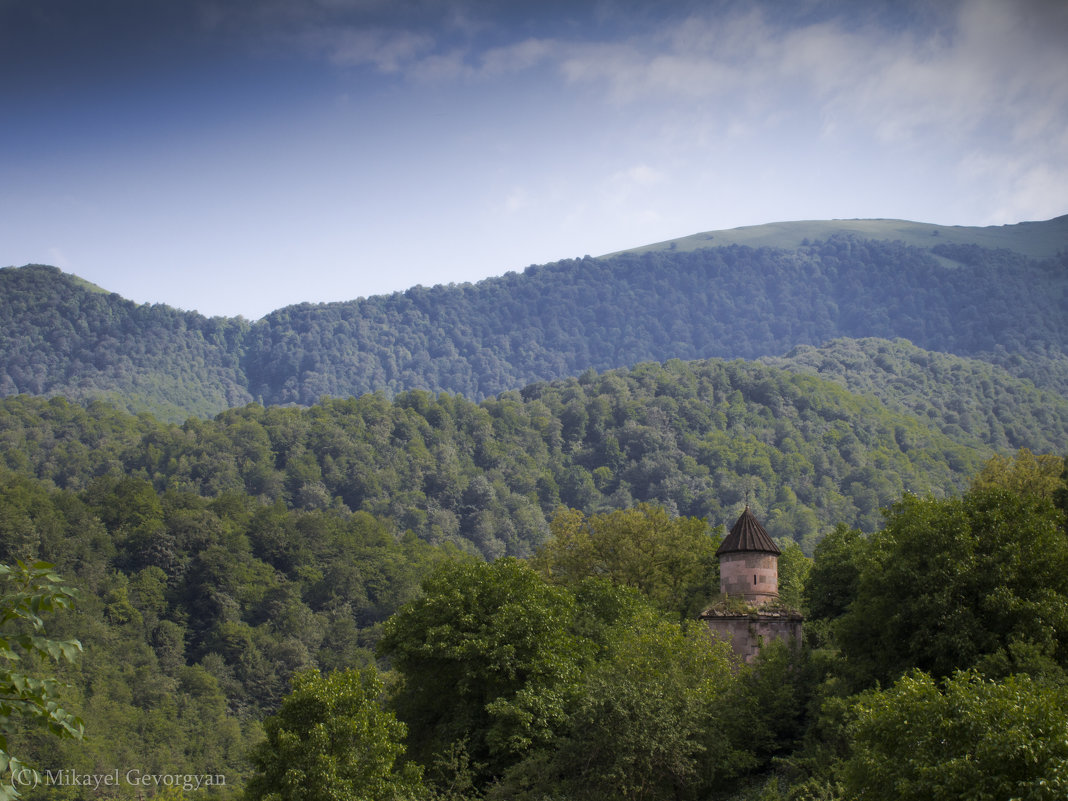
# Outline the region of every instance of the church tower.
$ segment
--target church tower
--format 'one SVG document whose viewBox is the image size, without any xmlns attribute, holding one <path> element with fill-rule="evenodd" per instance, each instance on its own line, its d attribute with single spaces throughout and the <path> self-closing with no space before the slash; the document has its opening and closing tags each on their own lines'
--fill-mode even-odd
<svg viewBox="0 0 1068 801">
<path fill-rule="evenodd" d="M 747 663 L 754 661 L 764 643 L 774 640 L 783 640 L 796 645 L 800 644 L 802 616 L 798 611 L 783 604 L 778 595 L 778 557 L 782 553 L 747 505 L 741 515 L 717 550 L 720 567 L 720 598 L 700 615 L 715 637 L 728 641 L 739 658 Z"/>
<path fill-rule="evenodd" d="M 777 566 L 780 550 L 747 505 L 739 518 L 717 550 L 720 568 L 720 592 L 727 597 L 741 598 L 756 605 L 778 599 L 778 575 Z"/>
</svg>

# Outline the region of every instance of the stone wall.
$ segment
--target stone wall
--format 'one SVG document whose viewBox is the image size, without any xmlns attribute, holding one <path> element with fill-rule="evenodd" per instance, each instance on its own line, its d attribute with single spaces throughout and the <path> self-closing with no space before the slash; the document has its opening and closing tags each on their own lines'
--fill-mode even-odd
<svg viewBox="0 0 1068 801">
<path fill-rule="evenodd" d="M 778 598 L 777 577 L 777 555 L 761 552 L 734 552 L 720 555 L 720 592 L 726 596 L 740 598 L 753 603 L 760 603 Z"/>
<path fill-rule="evenodd" d="M 708 610 L 702 616 L 713 636 L 729 642 L 735 653 L 746 663 L 753 662 L 762 646 L 775 640 L 782 640 L 799 647 L 801 640 L 802 615 L 792 610 L 779 610 L 767 613 L 732 614 L 727 612 Z"/>
</svg>

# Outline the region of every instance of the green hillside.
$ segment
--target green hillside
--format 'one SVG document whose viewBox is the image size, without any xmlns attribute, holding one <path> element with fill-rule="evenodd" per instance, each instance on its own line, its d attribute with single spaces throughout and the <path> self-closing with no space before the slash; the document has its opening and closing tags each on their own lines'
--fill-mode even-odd
<svg viewBox="0 0 1068 801">
<path fill-rule="evenodd" d="M 181 491 L 209 498 L 232 491 L 301 510 L 367 511 L 434 544 L 448 542 L 488 557 L 528 554 L 543 539 L 549 518 L 561 504 L 591 513 L 652 501 L 678 514 L 720 521 L 750 492 L 774 535 L 795 539 L 810 550 L 820 535 L 840 521 L 870 531 L 881 526 L 880 509 L 905 492 L 946 494 L 961 486 L 996 449 L 974 433 L 842 388 L 836 381 L 746 362 L 676 360 L 530 386 L 476 403 L 458 396 L 411 391 L 390 400 L 379 394 L 323 402 L 307 409 L 251 405 L 227 411 L 211 421 L 190 420 L 180 427 L 128 416 L 100 403 L 84 409 L 59 399 L 10 398 L 0 404 L 0 455 L 8 468 L 79 491 L 109 472 L 143 478 L 158 492 Z M 1042 395 L 1021 396 L 1015 414 L 1022 422 L 1038 418 Z M 1033 435 L 1043 442 L 1063 436 L 1063 417 Z M 994 404 L 1005 391 L 992 373 L 992 400 L 977 395 L 977 404 Z M 932 386 L 947 381 L 946 394 L 958 388 L 950 374 L 938 380 L 932 371 L 926 379 Z"/>
<path fill-rule="evenodd" d="M 0 394 L 62 395 L 79 401 L 102 397 L 133 411 L 148 411 L 167 419 L 184 419 L 190 415 L 208 416 L 230 406 L 251 401 L 238 363 L 248 323 L 241 319 L 208 318 L 162 305 L 136 304 L 53 267 L 34 265 L 16 269 L 0 269 Z"/>
<path fill-rule="evenodd" d="M 660 676 L 665 653 L 685 658 L 699 631 L 678 627 L 678 609 L 700 608 L 714 591 L 715 575 L 708 563 L 717 538 L 747 501 L 783 548 L 783 590 L 801 599 L 813 547 L 830 531 L 834 545 L 854 526 L 872 533 L 886 521 L 881 510 L 913 492 L 950 507 L 994 450 L 977 436 L 997 428 L 964 430 L 941 400 L 988 381 L 969 408 L 996 407 L 1014 397 L 1012 416 L 1049 439 L 1064 427 L 1042 428 L 1044 395 L 1001 371 L 886 341 L 835 344 L 823 353 L 798 352 L 789 370 L 736 360 L 668 361 L 536 384 L 475 403 L 457 396 L 419 391 L 331 400 L 308 408 L 249 405 L 179 426 L 111 407 L 22 395 L 0 400 L 0 561 L 47 559 L 80 591 L 76 611 L 50 622 L 50 635 L 80 638 L 85 655 L 63 670 L 66 704 L 86 720 L 88 742 L 55 742 L 21 727 L 9 739 L 18 752 L 42 764 L 88 773 L 126 761 L 149 770 L 226 776 L 226 792 L 207 797 L 233 798 L 251 774 L 250 746 L 262 738 L 261 720 L 279 708 L 294 675 L 303 670 L 373 669 L 377 653 L 407 654 L 398 626 L 413 626 L 411 603 L 436 587 L 449 601 L 438 607 L 473 622 L 480 634 L 452 653 L 475 654 L 469 671 L 449 678 L 488 687 L 478 670 L 505 651 L 473 652 L 507 625 L 536 623 L 547 597 L 556 599 L 551 621 L 574 621 L 560 653 L 610 659 L 612 687 L 634 676 Z M 742 676 L 718 708 L 734 709 L 735 728 L 716 729 L 746 754 L 727 778 L 761 772 L 781 749 L 796 747 L 813 688 L 806 683 L 830 666 L 764 668 L 770 685 L 752 684 L 754 674 L 733 672 L 722 656 L 716 674 Z M 618 553 L 623 579 L 584 581 L 565 542 L 549 558 L 568 558 L 570 582 L 551 586 L 524 562 L 471 558 L 529 554 L 549 539 L 587 524 L 599 531 L 611 523 L 672 559 L 664 565 L 633 546 Z M 913 365 L 902 376 L 926 388 L 929 404 L 912 409 L 876 399 L 887 379 L 873 366 L 890 358 Z M 620 630 L 644 640 L 642 670 L 611 661 Z M 408 629 L 409 642 L 443 642 L 453 623 L 447 616 L 429 637 L 418 626 Z M 495 582 L 484 596 L 450 590 L 448 581 Z M 823 578 L 824 595 L 849 599 L 852 585 Z M 775 721 L 753 710 L 754 694 L 774 700 Z M 804 372 L 804 361 L 825 365 L 831 379 Z M 643 567 L 641 585 L 624 577 L 635 559 Z M 51 798 L 54 787 L 26 791 L 29 801 Z M 839 554 L 827 569 L 848 572 L 853 564 Z M 1042 532 L 1059 532 L 1051 513 L 1043 512 Z M 1062 461 L 1054 456 L 1040 463 L 1059 477 Z M 846 390 L 842 376 L 867 387 L 864 395 Z M 1014 509 L 997 495 L 997 521 Z M 594 668 L 584 662 L 566 669 L 577 677 Z M 432 739 L 441 730 L 426 726 L 416 735 Z M 568 768 L 556 781 L 573 780 L 578 768 Z M 1006 481 L 998 465 L 986 481 Z M 855 669 L 838 681 L 861 682 Z M 1026 631 L 1037 626 L 1028 605 Z"/>
<path fill-rule="evenodd" d="M 0 270 L 0 394 L 62 395 L 80 400 L 103 396 L 131 410 L 147 410 L 178 423 L 189 415 L 206 416 L 248 402 L 313 404 L 323 396 L 348 397 L 381 390 L 391 395 L 412 389 L 456 393 L 478 400 L 537 382 L 650 361 L 777 357 L 800 345 L 818 346 L 840 338 L 906 339 L 923 349 L 986 360 L 1059 395 L 1068 393 L 1068 325 L 1063 310 L 1068 299 L 1068 218 L 989 229 L 949 228 L 882 221 L 776 224 L 713 240 L 687 239 L 690 245 L 641 249 L 598 259 L 568 260 L 471 284 L 413 288 L 405 292 L 344 302 L 285 307 L 252 324 L 242 319 L 208 318 L 162 306 L 137 305 L 46 266 Z"/>
<path fill-rule="evenodd" d="M 360 737 L 408 761 L 382 781 L 383 793 L 450 801 L 620 797 L 643 781 L 677 799 L 843 798 L 842 788 L 878 787 L 884 768 L 959 778 L 944 762 L 973 766 L 973 743 L 982 741 L 985 775 L 1048 776 L 1065 758 L 1056 737 L 1068 720 L 1068 538 L 1064 454 L 1068 447 L 1068 276 L 1063 219 L 990 231 L 871 221 L 768 226 L 720 247 L 673 246 L 547 265 L 471 285 L 426 288 L 345 303 L 286 307 L 255 323 L 132 303 L 48 266 L 0 271 L 0 564 L 47 559 L 77 592 L 73 612 L 41 606 L 49 637 L 79 639 L 83 653 L 57 668 L 64 708 L 85 718 L 86 741 L 60 740 L 17 720 L 4 731 L 5 748 L 47 770 L 90 776 L 131 769 L 159 777 L 225 777 L 225 785 L 194 791 L 219 801 L 270 794 L 292 755 L 345 743 L 354 714 L 368 723 Z M 735 663 L 692 618 L 716 596 L 718 538 L 748 504 L 780 546 L 780 601 L 805 607 L 803 648 L 767 648 L 754 668 Z M 85 797 L 81 787 L 22 787 L 27 801 Z M 918 720 L 931 735 L 914 748 Z M 117 799 L 152 794 L 122 787 Z"/>
<path fill-rule="evenodd" d="M 972 245 L 991 250 L 1006 250 L 1036 259 L 1050 259 L 1068 249 L 1068 215 L 1047 221 L 983 227 L 947 226 L 901 220 L 869 219 L 782 222 L 705 232 L 610 254 L 637 253 L 670 250 L 689 251 L 702 248 L 736 245 L 794 250 L 815 241 L 825 240 L 837 236 L 851 236 L 863 239 L 886 241 L 899 241 L 909 246 L 930 250 L 940 245 Z"/>
<path fill-rule="evenodd" d="M 993 448 L 1013 450 L 1025 447 L 1038 452 L 1064 453 L 1068 448 L 1068 400 L 1063 395 L 1037 388 L 1031 381 L 1013 376 L 1009 372 L 984 361 L 925 351 L 903 340 L 835 340 L 821 347 L 800 346 L 783 357 L 763 357 L 759 362 L 838 382 L 851 392 L 873 396 L 892 409 L 906 410 L 949 436 L 975 436 Z"/>
</svg>

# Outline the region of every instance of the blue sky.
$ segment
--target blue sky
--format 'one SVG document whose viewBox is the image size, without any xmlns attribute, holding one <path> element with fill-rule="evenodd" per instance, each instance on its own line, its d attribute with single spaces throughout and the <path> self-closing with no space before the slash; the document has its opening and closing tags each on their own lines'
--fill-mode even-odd
<svg viewBox="0 0 1068 801">
<path fill-rule="evenodd" d="M 253 319 L 289 303 L 343 300 L 438 283 L 471 281 L 563 258 L 601 254 L 703 231 L 782 220 L 887 217 L 954 225 L 996 225 L 1068 214 L 1068 3 L 1061 0 L 654 2 L 486 2 L 479 0 L 0 0 L 0 266 L 50 263 L 131 299 Z"/>
</svg>

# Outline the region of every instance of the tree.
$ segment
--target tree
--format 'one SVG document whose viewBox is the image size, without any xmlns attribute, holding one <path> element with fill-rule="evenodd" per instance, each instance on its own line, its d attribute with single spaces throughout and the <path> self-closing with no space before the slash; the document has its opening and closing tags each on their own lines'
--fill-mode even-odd
<svg viewBox="0 0 1068 801">
<path fill-rule="evenodd" d="M 550 529 L 552 537 L 538 552 L 533 562 L 543 574 L 556 583 L 571 587 L 588 577 L 603 576 L 618 584 L 636 588 L 662 609 L 687 617 L 695 615 L 718 587 L 718 563 L 715 554 L 722 532 L 710 532 L 705 519 L 672 517 L 662 508 L 646 503 L 634 508 L 587 516 L 575 509 L 561 509 L 553 518 Z"/>
<path fill-rule="evenodd" d="M 1064 471 L 1066 467 L 1065 461 L 1059 457 L 1049 454 L 1036 455 L 1026 448 L 1021 448 L 1013 458 L 999 455 L 994 456 L 986 463 L 973 482 L 972 489 L 987 489 L 1000 488 L 1027 495 L 1046 497 L 1054 497 L 1065 485 Z"/>
<path fill-rule="evenodd" d="M 804 589 L 804 606 L 808 617 L 813 620 L 832 620 L 842 616 L 856 596 L 858 579 L 866 541 L 859 530 L 840 524 L 827 534 L 815 548 L 813 561 Z"/>
<path fill-rule="evenodd" d="M 867 681 L 891 681 L 915 666 L 942 678 L 959 669 L 971 667 L 987 656 L 1038 648 L 1062 667 L 1068 666 L 1068 537 L 1061 526 L 1061 514 L 1047 495 L 1018 494 L 1007 490 L 980 488 L 952 500 L 906 496 L 890 510 L 886 528 L 869 541 L 868 554 L 858 576 L 856 599 L 838 622 L 837 635 L 844 655 Z"/>
<path fill-rule="evenodd" d="M 974 672 L 958 672 L 940 684 L 927 674 L 915 671 L 884 691 L 868 691 L 854 705 L 853 752 L 841 770 L 847 797 L 878 801 L 947 801 L 961 799 L 1028 799 L 1032 801 L 1055 801 L 1068 795 L 1068 688 L 1033 680 L 1028 675 L 1013 675 L 1001 682 L 988 681 Z"/>
<path fill-rule="evenodd" d="M 28 566 L 19 560 L 14 567 L 0 564 L 0 580 L 3 584 L 3 593 L 0 597 L 0 656 L 4 660 L 0 665 L 0 776 L 4 777 L 0 789 L 0 799 L 6 801 L 19 795 L 16 784 L 36 784 L 41 780 L 36 771 L 10 753 L 8 740 L 18 718 L 44 725 L 50 733 L 59 737 L 81 739 L 84 728 L 83 721 L 62 707 L 59 697 L 61 685 L 55 680 L 31 675 L 27 657 L 36 657 L 49 661 L 73 661 L 82 649 L 78 640 L 55 640 L 46 635 L 43 615 L 71 606 L 75 591 L 64 585 L 49 563 L 37 562 Z"/>
<path fill-rule="evenodd" d="M 444 562 L 423 583 L 424 595 L 401 608 L 386 624 L 378 650 L 404 678 L 394 697 L 398 716 L 410 726 L 410 755 L 428 765 L 453 744 L 467 740 L 471 760 L 486 765 L 489 775 L 497 775 L 533 746 L 549 742 L 564 723 L 582 662 L 591 649 L 570 631 L 575 613 L 573 597 L 564 589 L 550 585 L 529 566 L 511 557 L 489 564 L 472 559 Z"/>
<path fill-rule="evenodd" d="M 778 591 L 781 602 L 793 608 L 798 609 L 802 606 L 805 587 L 812 569 L 813 560 L 806 556 L 798 543 L 782 537 L 777 543 L 780 548 L 781 552 L 778 558 Z"/>
<path fill-rule="evenodd" d="M 729 646 L 712 639 L 697 621 L 673 622 L 649 606 L 622 620 L 610 632 L 606 655 L 586 670 L 567 729 L 548 749 L 534 752 L 489 793 L 492 799 L 537 799 L 559 796 L 584 801 L 630 799 L 646 801 L 701 797 L 719 782 L 754 764 L 753 754 L 737 747 L 731 732 L 735 717 L 733 693 L 736 683 Z"/>
<path fill-rule="evenodd" d="M 373 667 L 336 671 L 324 677 L 316 669 L 294 675 L 291 693 L 284 700 L 277 714 L 264 721 L 266 739 L 254 750 L 252 758 L 256 772 L 245 789 L 249 801 L 397 801 L 421 798 L 420 773 L 416 766 L 409 764 L 399 768 L 396 763 L 403 751 L 404 724 L 379 705 L 382 683 Z"/>
</svg>

